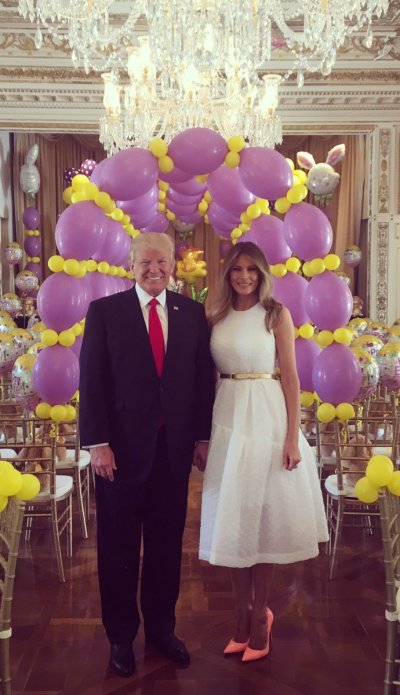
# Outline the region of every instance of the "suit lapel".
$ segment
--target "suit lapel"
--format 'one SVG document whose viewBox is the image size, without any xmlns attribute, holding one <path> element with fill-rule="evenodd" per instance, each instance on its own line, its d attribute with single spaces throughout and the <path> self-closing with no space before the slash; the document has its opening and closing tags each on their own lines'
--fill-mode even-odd
<svg viewBox="0 0 400 695">
<path fill-rule="evenodd" d="M 184 310 L 182 306 L 179 302 L 175 301 L 176 293 L 167 291 L 168 328 L 168 335 L 167 348 L 165 361 L 164 374 L 168 369 L 169 364 L 173 362 L 179 352 L 183 321 L 184 321 Z"/>
<path fill-rule="evenodd" d="M 153 373 L 158 377 L 151 347 L 148 334 L 139 300 L 135 288 L 126 293 L 127 297 L 126 323 L 124 320 L 124 339 L 133 351 L 140 351 L 141 357 L 141 361 L 149 371 Z"/>
</svg>

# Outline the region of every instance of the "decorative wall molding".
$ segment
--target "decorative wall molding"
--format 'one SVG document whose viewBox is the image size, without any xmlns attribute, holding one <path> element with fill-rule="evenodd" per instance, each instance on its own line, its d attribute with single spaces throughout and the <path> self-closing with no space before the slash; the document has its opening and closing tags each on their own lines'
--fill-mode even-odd
<svg viewBox="0 0 400 695">
<path fill-rule="evenodd" d="M 376 297 L 376 319 L 379 321 L 387 322 L 388 312 L 388 261 L 389 239 L 389 222 L 379 222 L 377 228 L 377 274 Z"/>
</svg>

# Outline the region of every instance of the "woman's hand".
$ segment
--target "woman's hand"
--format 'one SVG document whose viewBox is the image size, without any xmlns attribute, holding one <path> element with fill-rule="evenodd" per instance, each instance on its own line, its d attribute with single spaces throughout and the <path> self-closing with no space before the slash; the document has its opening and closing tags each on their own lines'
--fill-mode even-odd
<svg viewBox="0 0 400 695">
<path fill-rule="evenodd" d="M 290 471 L 296 469 L 301 460 L 301 456 L 297 442 L 290 442 L 286 441 L 284 446 L 283 453 L 283 464 L 284 468 Z"/>
</svg>

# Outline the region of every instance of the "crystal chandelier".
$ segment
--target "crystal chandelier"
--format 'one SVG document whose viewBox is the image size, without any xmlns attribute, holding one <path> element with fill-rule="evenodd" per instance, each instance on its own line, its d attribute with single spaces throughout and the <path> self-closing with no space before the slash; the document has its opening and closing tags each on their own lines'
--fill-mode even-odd
<svg viewBox="0 0 400 695">
<path fill-rule="evenodd" d="M 237 0 L 140 0 L 116 2 L 109 0 L 18 0 L 19 13 L 36 23 L 35 44 L 41 47 L 43 27 L 59 40 L 68 40 L 74 66 L 103 73 L 105 114 L 101 120 L 101 139 L 110 153 L 130 144 L 146 144 L 155 135 L 169 139 L 180 129 L 201 125 L 214 127 L 227 137 L 235 133 L 243 134 L 250 144 L 272 146 L 281 139 L 281 124 L 276 112 L 279 81 L 296 74 L 299 88 L 303 85 L 305 72 L 329 74 L 336 60 L 337 51 L 353 33 L 367 27 L 366 45 L 372 45 L 372 20 L 384 14 L 390 5 L 388 0 Z M 280 74 L 263 74 L 271 70 L 271 63 Z"/>
</svg>

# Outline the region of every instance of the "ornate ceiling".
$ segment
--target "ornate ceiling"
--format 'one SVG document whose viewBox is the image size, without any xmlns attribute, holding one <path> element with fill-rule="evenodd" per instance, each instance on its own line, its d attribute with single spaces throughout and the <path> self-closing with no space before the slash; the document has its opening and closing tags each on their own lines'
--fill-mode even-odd
<svg viewBox="0 0 400 695">
<path fill-rule="evenodd" d="M 0 0 L 0 129 L 11 130 L 96 132 L 98 120 L 102 109 L 102 81 L 98 74 L 87 74 L 72 67 L 68 48 L 53 41 L 48 35 L 39 51 L 34 46 L 34 27 L 17 15 L 15 0 Z M 334 70 L 328 79 L 314 75 L 307 79 L 304 87 L 300 91 L 294 82 L 284 83 L 280 89 L 280 111 L 285 132 L 323 132 L 369 130 L 377 123 L 400 123 L 400 0 L 394 0 L 386 17 L 374 26 L 374 40 L 371 48 L 366 47 L 361 36 L 355 36 L 340 54 Z M 285 70 L 285 55 L 282 49 L 268 71 Z"/>
</svg>

